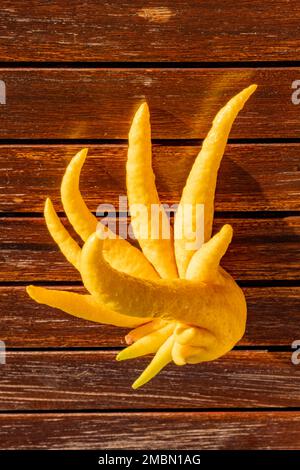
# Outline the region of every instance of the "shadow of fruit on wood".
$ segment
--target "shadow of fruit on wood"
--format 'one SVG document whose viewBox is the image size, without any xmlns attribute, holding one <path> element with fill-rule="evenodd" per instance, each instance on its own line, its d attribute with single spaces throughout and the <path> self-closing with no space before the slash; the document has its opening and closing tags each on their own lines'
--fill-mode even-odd
<svg viewBox="0 0 300 470">
<path fill-rule="evenodd" d="M 232 228 L 227 223 L 212 237 L 212 229 L 214 210 L 214 198 L 218 171 L 230 130 L 235 118 L 257 86 L 251 85 L 232 98 L 218 113 L 188 176 L 175 217 L 173 229 L 156 190 L 152 164 L 151 134 L 149 110 L 147 104 L 143 103 L 135 114 L 129 134 L 129 143 L 126 170 L 126 181 L 132 228 L 142 250 L 134 247 L 126 240 L 115 235 L 90 212 L 82 198 L 79 188 L 79 176 L 87 154 L 87 149 L 81 150 L 69 163 L 61 184 L 61 197 L 64 209 L 70 222 L 83 241 L 83 247 L 79 246 L 62 224 L 50 200 L 46 201 L 44 213 L 47 226 L 51 235 L 68 261 L 80 272 L 83 283 L 89 293 L 85 295 L 33 286 L 27 288 L 28 294 L 36 301 L 59 309 L 78 317 L 97 322 L 132 328 L 126 337 L 128 347 L 118 354 L 117 360 L 125 360 L 148 354 L 154 354 L 153 360 L 134 383 L 132 388 L 137 388 L 149 381 L 165 366 L 172 361 L 177 365 L 192 364 L 213 360 L 227 353 L 243 336 L 246 323 L 246 304 L 243 292 L 228 273 L 219 264 L 232 239 Z M 200 221 L 197 206 L 204 208 L 204 217 Z M 159 208 L 159 218 L 154 220 L 153 208 Z M 203 239 L 198 243 L 199 228 L 203 233 Z M 153 224 L 156 231 L 153 237 Z"/>
</svg>

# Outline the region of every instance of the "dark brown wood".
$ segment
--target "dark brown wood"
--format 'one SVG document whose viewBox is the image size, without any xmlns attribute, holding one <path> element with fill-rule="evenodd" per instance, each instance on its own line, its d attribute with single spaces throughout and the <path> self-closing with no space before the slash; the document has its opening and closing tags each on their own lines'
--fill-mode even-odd
<svg viewBox="0 0 300 470">
<path fill-rule="evenodd" d="M 0 287 L 0 340 L 5 341 L 7 348 L 62 347 L 119 347 L 125 345 L 124 337 L 128 330 L 106 325 L 98 324 L 75 318 L 55 309 L 33 302 L 25 292 L 25 287 Z M 300 287 L 265 287 L 263 288 L 244 288 L 248 306 L 248 316 L 246 333 L 239 345 L 259 346 L 270 345 L 284 345 L 289 347 L 296 338 L 299 330 L 300 293 Z M 58 289 L 71 290 L 77 292 L 84 292 L 83 287 L 62 287 Z"/>
<path fill-rule="evenodd" d="M 227 69 L 52 69 L 24 69 L 14 70 L 0 69 L 0 79 L 5 81 L 7 92 L 7 104 L 1 106 L 0 123 L 0 138 L 25 139 L 56 138 L 60 139 L 81 138 L 105 139 L 127 138 L 129 128 L 134 112 L 142 101 L 147 100 L 150 106 L 153 134 L 154 139 L 168 139 L 201 138 L 205 136 L 216 113 L 231 96 L 252 83 L 258 83 L 258 89 L 234 124 L 231 134 L 231 138 L 295 138 L 299 132 L 299 107 L 292 103 L 292 83 L 300 78 L 298 68 L 275 68 L 269 69 L 231 68 Z"/>
<path fill-rule="evenodd" d="M 177 413 L 167 412 L 155 412 L 151 413 L 94 413 L 84 414 L 78 413 L 66 414 L 60 413 L 38 414 L 5 414 L 0 416 L 0 449 L 85 449 L 106 450 L 110 449 L 149 450 L 170 449 L 185 450 L 206 450 L 274 449 L 289 450 L 300 449 L 300 412 L 181 412 Z"/>
<path fill-rule="evenodd" d="M 223 261 L 223 266 L 236 278 L 241 280 L 274 279 L 299 279 L 300 255 L 300 245 L 299 241 L 300 229 L 300 217 L 287 217 L 280 219 L 276 218 L 264 219 L 215 219 L 215 230 L 225 223 L 231 223 L 234 230 L 234 239 Z M 80 280 L 79 274 L 70 264 L 66 262 L 49 235 L 43 219 L 35 218 L 2 218 L 0 228 L 0 281 L 76 281 Z"/>
<path fill-rule="evenodd" d="M 1 366 L 0 397 L 0 410 L 54 410 L 113 409 L 218 408 L 300 407 L 299 387 L 300 383 L 300 367 L 291 362 L 292 352 L 232 351 L 217 361 L 181 367 L 170 364 L 153 380 L 137 391 L 131 390 L 131 385 L 150 361 L 150 357 L 122 362 L 115 361 L 116 353 L 103 351 L 93 352 L 7 352 L 6 364 Z"/>
<path fill-rule="evenodd" d="M 0 339 L 5 341 L 7 348 L 14 347 L 21 348 L 34 347 L 117 347 L 125 345 L 124 337 L 128 330 L 111 326 L 98 324 L 73 317 L 66 314 L 61 311 L 33 302 L 25 292 L 25 287 L 0 287 Z M 83 287 L 57 287 L 66 290 L 71 290 L 75 292 L 85 292 Z"/>
<path fill-rule="evenodd" d="M 252 82 L 260 86 L 234 124 L 230 138 L 246 140 L 228 145 L 220 171 L 216 196 L 216 211 L 223 211 L 299 211 L 299 144 L 284 142 L 299 137 L 299 107 L 292 102 L 293 82 L 300 79 L 298 68 L 275 66 L 300 61 L 300 12 L 297 0 L 275 0 L 271 5 L 260 0 L 220 1 L 205 2 L 172 0 L 146 2 L 86 1 L 27 2 L 3 0 L 0 13 L 0 63 L 36 63 L 34 67 L 0 68 L 0 79 L 6 84 L 6 105 L 0 105 L 0 140 L 11 139 L 11 145 L 0 145 L 0 312 L 0 340 L 19 351 L 7 351 L 6 365 L 0 364 L 0 449 L 300 449 L 300 412 L 287 409 L 300 409 L 300 367 L 291 362 L 291 343 L 299 338 L 300 287 L 275 287 L 272 280 L 298 281 L 300 265 L 300 217 L 275 218 L 272 212 L 263 219 L 231 214 L 216 220 L 215 230 L 228 220 L 234 227 L 234 240 L 222 264 L 233 276 L 249 286 L 266 280 L 270 287 L 247 287 L 248 319 L 246 334 L 237 348 L 215 362 L 182 367 L 170 365 L 141 390 L 133 391 L 130 386 L 149 361 L 149 357 L 122 363 L 113 360 L 117 350 L 59 350 L 63 348 L 119 348 L 124 346 L 124 329 L 87 322 L 35 303 L 26 294 L 24 284 L 36 281 L 83 293 L 83 288 L 72 283 L 80 280 L 78 273 L 66 262 L 50 238 L 43 220 L 35 215 L 42 212 L 45 197 L 50 196 L 60 212 L 59 187 L 64 169 L 71 156 L 80 148 L 75 142 L 91 138 L 90 157 L 82 172 L 81 189 L 91 211 L 103 202 L 116 204 L 119 195 L 125 194 L 126 141 L 133 113 L 141 101 L 148 100 L 151 113 L 152 137 L 157 140 L 153 150 L 153 163 L 158 189 L 164 203 L 177 202 L 194 158 L 216 112 L 231 96 Z M 67 145 L 50 145 L 51 139 L 64 140 Z M 31 145 L 15 145 L 17 139 L 28 139 Z M 271 61 L 272 68 L 259 67 Z M 27 351 L 23 348 L 41 348 L 37 351 Z"/>
<path fill-rule="evenodd" d="M 0 19 L 0 60 L 5 61 L 11 60 L 48 61 L 173 61 L 209 61 L 300 60 L 299 35 L 299 6 L 296 0 L 276 0 L 272 2 L 272 8 L 265 2 L 258 0 L 245 0 L 238 2 L 216 0 L 208 3 L 191 0 L 187 2 L 172 0 L 145 2 L 138 0 L 127 2 L 110 1 L 105 3 L 89 0 L 83 4 L 77 0 L 69 3 L 59 0 L 50 3 L 15 0 L 3 0 Z"/>
<path fill-rule="evenodd" d="M 220 169 L 216 194 L 215 209 L 221 211 L 278 210 L 300 210 L 299 192 L 300 182 L 299 162 L 300 144 L 229 144 Z M 42 212 L 46 195 L 52 198 L 57 210 L 62 210 L 59 191 L 62 176 L 71 157 L 82 147 L 70 145 L 35 146 L 0 146 L 0 166 L 1 170 L 0 181 L 1 192 L 0 197 L 0 210 L 4 212 Z M 115 205 L 118 211 L 119 195 L 126 195 L 125 172 L 127 145 L 90 145 L 89 157 L 82 171 L 81 184 L 82 193 L 91 210 L 96 211 L 98 204 L 104 202 Z M 178 202 L 187 177 L 200 146 L 173 146 L 153 145 L 153 165 L 156 176 L 156 183 L 163 203 L 173 204 Z"/>
</svg>

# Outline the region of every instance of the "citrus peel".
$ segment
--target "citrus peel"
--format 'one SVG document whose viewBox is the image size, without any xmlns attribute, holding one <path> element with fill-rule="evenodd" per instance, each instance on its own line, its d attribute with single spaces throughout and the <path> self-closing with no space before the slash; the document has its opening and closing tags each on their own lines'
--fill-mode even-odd
<svg viewBox="0 0 300 470">
<path fill-rule="evenodd" d="M 251 85 L 243 90 L 228 101 L 215 117 L 211 128 L 203 142 L 201 150 L 196 158 L 186 182 L 174 221 L 175 240 L 174 244 L 176 260 L 180 277 L 184 277 L 194 251 L 186 249 L 186 238 L 181 236 L 175 237 L 177 232 L 182 233 L 182 207 L 190 205 L 194 208 L 199 204 L 204 204 L 204 241 L 208 241 L 211 237 L 214 208 L 214 198 L 218 171 L 232 125 L 237 115 L 251 95 L 256 89 L 257 85 Z M 191 225 L 195 230 L 196 218 L 196 213 L 193 209 Z"/>
<path fill-rule="evenodd" d="M 131 223 L 135 236 L 139 239 L 139 243 L 143 252 L 156 269 L 162 278 L 177 278 L 177 270 L 173 246 L 173 240 L 172 229 L 165 211 L 160 201 L 155 184 L 155 177 L 152 168 L 151 134 L 150 123 L 150 117 L 147 103 L 143 103 L 139 108 L 134 116 L 129 135 L 128 154 L 126 168 L 126 175 L 127 193 L 131 218 Z M 151 216 L 154 210 L 159 211 L 160 219 Z M 167 238 L 163 238 L 162 228 L 168 229 Z M 162 221 L 159 227 L 158 221 Z"/>
<path fill-rule="evenodd" d="M 61 195 L 63 206 L 70 223 L 83 241 L 82 247 L 72 238 L 60 220 L 50 200 L 46 201 L 44 214 L 49 232 L 65 257 L 80 272 L 83 283 L 89 294 L 81 294 L 32 286 L 28 286 L 27 292 L 36 301 L 64 311 L 77 317 L 101 323 L 133 328 L 125 337 L 128 347 L 118 354 L 117 359 L 121 361 L 154 353 L 153 359 L 133 385 L 134 390 L 145 384 L 170 362 L 180 365 L 211 361 L 230 351 L 244 334 L 246 322 L 246 304 L 243 292 L 229 274 L 219 265 L 232 239 L 232 227 L 226 223 L 212 238 L 213 205 L 218 170 L 233 121 L 257 86 L 251 85 L 234 97 L 219 111 L 196 159 L 186 183 L 175 218 L 173 233 L 168 217 L 159 199 L 152 167 L 151 132 L 148 104 L 143 103 L 136 112 L 130 129 L 126 180 L 132 228 L 139 242 L 141 250 L 132 246 L 128 241 L 117 236 L 98 221 L 85 204 L 79 189 L 80 173 L 87 154 L 86 148 L 77 153 L 68 166 L 61 185 Z M 204 204 L 204 241 L 198 249 L 187 248 L 187 240 L 181 228 L 184 222 L 182 209 L 186 203 L 192 207 L 191 226 L 195 229 L 197 221 L 194 210 L 197 204 Z M 159 210 L 161 227 L 155 225 L 156 237 L 149 230 L 153 221 L 153 205 Z M 161 228 L 167 226 L 169 233 L 166 239 Z M 145 211 L 136 209 L 139 204 Z M 148 229 L 145 236 L 145 223 Z"/>
</svg>

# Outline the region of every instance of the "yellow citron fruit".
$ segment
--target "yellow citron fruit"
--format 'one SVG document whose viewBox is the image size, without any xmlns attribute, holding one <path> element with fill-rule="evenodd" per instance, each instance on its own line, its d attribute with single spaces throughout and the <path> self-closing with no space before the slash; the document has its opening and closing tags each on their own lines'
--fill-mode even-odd
<svg viewBox="0 0 300 470">
<path fill-rule="evenodd" d="M 182 233 L 182 216 L 184 212 L 184 207 L 190 205 L 195 209 L 197 204 L 204 204 L 204 242 L 210 239 L 212 230 L 214 197 L 218 171 L 232 125 L 238 113 L 243 107 L 245 103 L 258 86 L 251 85 L 232 98 L 217 114 L 213 121 L 213 124 L 207 136 L 203 142 L 202 147 L 194 163 L 185 185 L 175 219 L 174 227 L 175 233 L 175 252 L 176 260 L 180 277 L 184 277 L 193 253 L 192 249 L 187 251 L 186 246 L 187 240 L 190 244 L 193 241 L 184 237 L 176 237 L 177 232 Z M 191 225 L 194 231 L 196 227 L 196 213 L 193 209 Z"/>
<path fill-rule="evenodd" d="M 96 231 L 98 224 L 101 225 L 87 207 L 83 199 L 79 189 L 79 180 L 82 167 L 87 155 L 87 149 L 83 149 L 74 156 L 68 166 L 64 175 L 61 187 L 61 196 L 64 209 L 69 220 L 76 232 L 79 234 L 83 241 L 87 240 L 90 235 Z M 127 241 L 115 235 L 108 228 L 105 246 L 106 256 L 109 262 L 117 269 L 142 277 L 155 279 L 159 277 L 157 273 L 149 261 L 143 255 L 140 250 L 134 247 Z M 54 211 L 53 206 L 51 213 L 48 209 L 48 199 L 45 206 L 45 216 L 47 225 L 50 233 L 67 259 L 67 254 L 56 238 L 56 233 L 60 231 L 58 224 L 59 220 L 57 216 L 56 227 L 54 223 L 52 231 L 49 222 Z"/>
<path fill-rule="evenodd" d="M 128 155 L 126 167 L 126 181 L 129 206 L 131 214 L 131 224 L 136 237 L 139 239 L 139 243 L 143 252 L 156 269 L 162 278 L 177 278 L 177 269 L 173 246 L 173 236 L 169 221 L 164 209 L 160 202 L 155 183 L 155 177 L 152 168 L 151 134 L 150 123 L 150 117 L 147 103 L 143 103 L 139 108 L 134 117 L 129 134 L 129 138 Z M 163 238 L 162 229 L 168 229 L 169 233 L 168 238 Z M 158 210 L 160 218 L 155 216 L 152 211 Z M 160 227 L 157 222 L 161 221 Z"/>
<path fill-rule="evenodd" d="M 86 294 L 84 295 L 72 292 L 45 288 L 36 286 L 27 286 L 27 292 L 31 298 L 40 303 L 56 308 L 60 309 L 76 317 L 95 322 L 99 322 L 105 324 L 109 324 L 121 327 L 136 327 L 141 323 L 137 318 L 121 315 L 108 309 L 105 305 L 99 303 L 90 295 Z"/>
<path fill-rule="evenodd" d="M 94 298 L 104 303 L 116 312 L 131 316 L 159 318 L 170 321 L 175 320 L 194 325 L 213 333 L 216 339 L 214 346 L 214 356 L 218 357 L 231 349 L 244 333 L 246 317 L 246 302 L 242 291 L 229 275 L 220 270 L 216 282 L 209 282 L 194 280 L 174 279 L 144 280 L 116 270 L 104 259 L 102 246 L 104 242 L 99 238 L 99 234 L 95 233 L 89 237 L 82 250 L 80 269 L 84 285 Z"/>
<path fill-rule="evenodd" d="M 49 232 L 65 257 L 80 273 L 84 284 L 89 293 L 84 295 L 68 291 L 54 290 L 33 286 L 27 287 L 27 292 L 34 300 L 87 320 L 124 327 L 134 328 L 124 337 L 129 346 L 118 354 L 117 359 L 124 360 L 155 353 L 153 359 L 133 385 L 134 390 L 145 384 L 172 360 L 176 365 L 193 364 L 216 359 L 230 350 L 244 334 L 246 322 L 246 302 L 242 291 L 228 273 L 219 265 L 231 241 L 233 233 L 231 225 L 226 224 L 211 238 L 212 231 L 214 196 L 218 171 L 229 133 L 235 118 L 257 86 L 251 85 L 236 95 L 219 111 L 196 159 L 186 183 L 175 218 L 174 232 L 157 193 L 152 165 L 151 131 L 148 105 L 144 102 L 135 113 L 129 135 L 129 143 L 126 170 L 126 183 L 133 231 L 140 244 L 141 250 L 136 248 L 104 227 L 88 209 L 79 190 L 80 173 L 87 154 L 87 148 L 78 152 L 68 165 L 61 186 L 61 199 L 69 221 L 84 243 L 82 248 L 70 235 L 58 217 L 50 200 L 46 201 L 44 215 Z M 190 247 L 191 242 L 195 241 L 197 224 L 197 205 L 204 205 L 204 242 L 198 247 Z M 192 208 L 187 221 L 183 215 L 185 206 Z M 183 225 L 187 222 L 190 228 L 185 233 Z"/>
</svg>

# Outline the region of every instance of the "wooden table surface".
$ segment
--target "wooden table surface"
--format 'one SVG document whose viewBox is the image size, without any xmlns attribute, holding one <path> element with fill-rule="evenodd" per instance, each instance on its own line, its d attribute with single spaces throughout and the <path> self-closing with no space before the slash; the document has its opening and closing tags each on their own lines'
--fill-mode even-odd
<svg viewBox="0 0 300 470">
<path fill-rule="evenodd" d="M 300 449 L 300 367 L 291 362 L 291 343 L 300 338 L 300 105 L 292 103 L 293 83 L 300 78 L 300 8 L 297 0 L 200 1 L 196 0 L 66 1 L 2 0 L 0 15 L 0 79 L 6 84 L 6 105 L 0 105 L 0 340 L 7 342 L 7 361 L 0 369 L 0 449 Z M 88 145 L 90 156 L 82 172 L 82 192 L 91 210 L 95 212 L 99 202 L 116 203 L 119 195 L 125 194 L 126 138 L 133 112 L 145 98 L 150 105 L 154 144 L 153 163 L 159 192 L 164 203 L 177 203 L 188 172 L 215 113 L 230 97 L 249 83 L 258 83 L 258 89 L 234 124 L 219 176 L 216 198 L 215 229 L 227 220 L 234 226 L 234 239 L 223 264 L 236 278 L 245 291 L 249 312 L 246 335 L 232 352 L 215 362 L 179 367 L 170 365 L 156 378 L 140 390 L 132 391 L 131 384 L 150 358 L 118 363 L 114 359 L 116 351 L 124 346 L 124 330 L 76 319 L 61 312 L 32 302 L 25 292 L 25 285 L 33 283 L 78 291 L 83 291 L 78 275 L 64 259 L 49 236 L 42 217 L 44 199 L 50 195 L 63 218 L 59 195 L 60 181 L 66 164 L 78 149 Z"/>
</svg>

